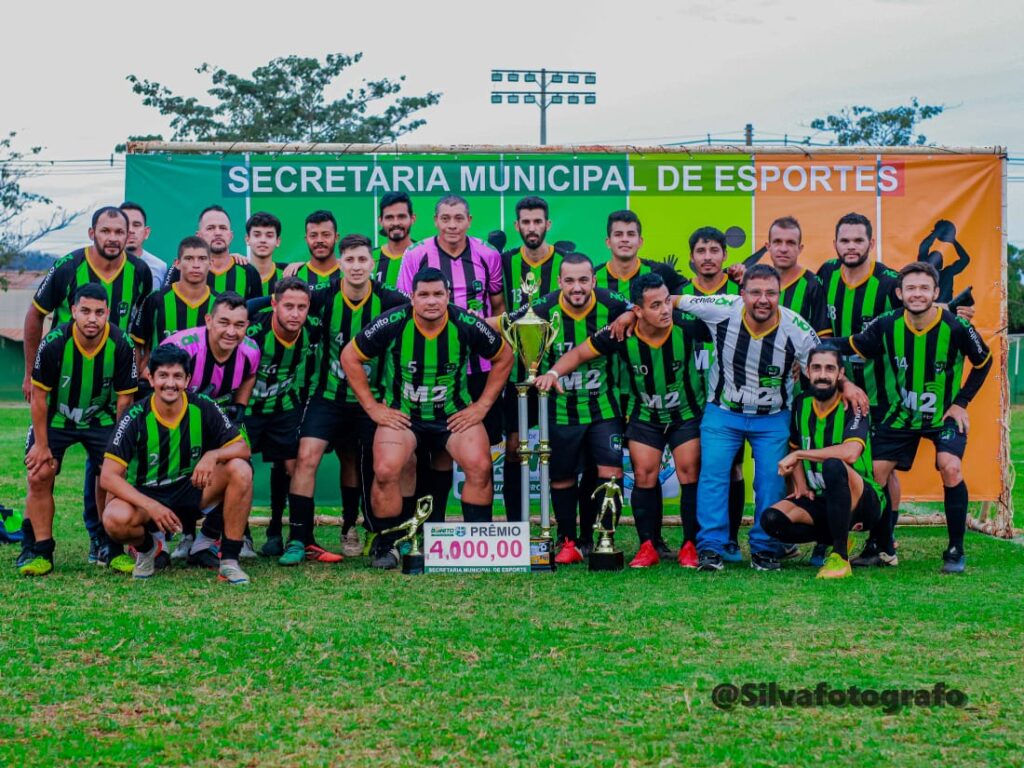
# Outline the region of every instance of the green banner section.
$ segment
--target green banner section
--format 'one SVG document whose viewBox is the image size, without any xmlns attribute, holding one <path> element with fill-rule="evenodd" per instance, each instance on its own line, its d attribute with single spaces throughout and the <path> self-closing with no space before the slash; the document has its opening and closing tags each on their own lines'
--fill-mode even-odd
<svg viewBox="0 0 1024 768">
<path fill-rule="evenodd" d="M 409 193 L 417 216 L 412 235 L 415 240 L 434 234 L 433 205 L 446 193 L 466 196 L 473 216 L 470 233 L 482 239 L 497 228 L 506 232 L 510 248 L 519 242 L 514 226 L 516 201 L 531 194 L 547 199 L 553 224 L 549 241 L 569 240 L 598 263 L 606 261 L 605 228 L 608 212 L 628 207 L 640 214 L 645 235 L 644 257 L 660 260 L 674 257 L 681 272 L 687 272 L 688 235 L 699 226 L 713 224 L 727 232 L 737 260 L 749 254 L 755 169 L 750 156 L 632 155 L 611 153 L 578 155 L 240 155 L 129 155 L 127 161 L 126 198 L 140 203 L 148 212 L 152 233 L 146 249 L 171 262 L 180 239 L 195 232 L 199 211 L 215 203 L 229 211 L 234 229 L 233 252 L 245 254 L 244 221 L 255 211 L 268 211 L 283 220 L 283 235 L 278 261 L 300 261 L 308 257 L 303 237 L 303 220 L 312 210 L 328 209 L 337 217 L 341 233 L 366 233 L 379 245 L 377 207 L 381 196 L 394 190 Z"/>
</svg>

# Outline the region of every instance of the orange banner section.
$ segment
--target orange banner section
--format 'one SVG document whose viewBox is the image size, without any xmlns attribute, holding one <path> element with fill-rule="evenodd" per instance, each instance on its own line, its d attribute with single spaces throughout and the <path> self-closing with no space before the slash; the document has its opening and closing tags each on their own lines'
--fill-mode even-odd
<svg viewBox="0 0 1024 768">
<path fill-rule="evenodd" d="M 757 247 L 766 243 L 771 222 L 781 216 L 795 216 L 801 223 L 805 247 L 800 261 L 815 269 L 834 255 L 834 226 L 839 217 L 853 211 L 869 217 L 875 228 L 875 257 L 895 270 L 916 259 L 930 260 L 943 271 L 943 281 L 955 294 L 972 285 L 978 311 L 973 322 L 992 350 L 995 364 L 989 378 L 969 409 L 971 424 L 963 470 L 972 500 L 997 500 L 1002 492 L 1007 458 L 1004 449 L 1005 414 L 1002 395 L 1004 385 L 1005 289 L 1003 285 L 1002 192 L 1002 159 L 995 155 L 817 155 L 810 157 L 755 155 L 756 182 L 753 244 Z M 944 493 L 934 467 L 935 455 L 930 443 L 922 441 L 913 470 L 900 476 L 904 499 L 941 501 Z"/>
</svg>

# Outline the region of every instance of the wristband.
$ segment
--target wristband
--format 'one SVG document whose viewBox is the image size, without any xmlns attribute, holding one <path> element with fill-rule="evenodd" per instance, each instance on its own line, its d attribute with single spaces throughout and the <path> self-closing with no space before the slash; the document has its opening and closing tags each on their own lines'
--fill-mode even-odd
<svg viewBox="0 0 1024 768">
<path fill-rule="evenodd" d="M 552 374 L 556 376 L 556 378 L 560 378 L 561 374 L 553 367 L 547 372 L 546 376 L 548 374 Z"/>
</svg>

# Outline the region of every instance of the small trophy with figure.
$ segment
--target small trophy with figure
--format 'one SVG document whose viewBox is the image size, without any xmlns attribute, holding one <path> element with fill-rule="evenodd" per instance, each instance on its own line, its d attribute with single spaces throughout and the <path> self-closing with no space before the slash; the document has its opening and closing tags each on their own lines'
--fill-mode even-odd
<svg viewBox="0 0 1024 768">
<path fill-rule="evenodd" d="M 624 552 L 616 549 L 614 541 L 615 527 L 621 508 L 622 491 L 615 479 L 610 479 L 594 491 L 592 498 L 596 500 L 599 493 L 603 492 L 603 501 L 594 528 L 599 537 L 597 545 L 588 558 L 588 567 L 590 571 L 618 571 L 624 569 Z"/>
<path fill-rule="evenodd" d="M 420 546 L 419 530 L 431 515 L 433 508 L 433 497 L 425 496 L 418 499 L 416 510 L 412 518 L 397 526 L 385 530 L 380 533 L 382 534 L 404 531 L 405 535 L 393 542 L 397 547 L 406 542 L 410 542 L 410 551 L 402 556 L 402 573 L 406 575 L 414 575 L 423 574 L 425 570 L 425 558 Z"/>
</svg>

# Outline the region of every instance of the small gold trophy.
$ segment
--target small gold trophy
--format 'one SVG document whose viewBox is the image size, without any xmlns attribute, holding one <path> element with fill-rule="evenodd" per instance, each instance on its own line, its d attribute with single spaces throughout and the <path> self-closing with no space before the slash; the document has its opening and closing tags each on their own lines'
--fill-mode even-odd
<svg viewBox="0 0 1024 768">
<path fill-rule="evenodd" d="M 385 534 L 400 531 L 406 531 L 405 535 L 393 542 L 396 547 L 407 541 L 411 543 L 410 551 L 402 556 L 402 574 L 411 575 L 423 574 L 425 569 L 425 559 L 420 547 L 419 529 L 430 516 L 433 509 L 433 497 L 425 496 L 418 499 L 416 511 L 410 519 L 400 525 L 385 530 L 380 533 Z"/>
<path fill-rule="evenodd" d="M 540 538 L 531 538 L 531 563 L 533 570 L 554 570 L 554 549 L 550 531 L 550 488 L 549 465 L 550 457 L 548 411 L 549 396 L 547 392 L 539 392 L 538 402 L 539 442 L 531 448 L 529 444 L 528 396 L 530 388 L 536 379 L 540 365 L 561 329 L 561 314 L 554 311 L 547 321 L 537 315 L 529 304 L 540 290 L 535 274 L 531 271 L 522 282 L 520 288 L 528 307 L 526 313 L 516 321 L 511 323 L 507 314 L 502 316 L 500 322 L 503 335 L 523 363 L 526 373 L 526 380 L 516 383 L 520 445 L 521 499 L 520 519 L 529 524 L 530 516 L 530 460 L 533 455 L 538 457 L 540 465 L 541 532 Z"/>
<path fill-rule="evenodd" d="M 599 536 L 598 542 L 588 559 L 588 567 L 590 571 L 618 571 L 624 569 L 624 555 L 622 551 L 615 548 L 614 537 L 617 514 L 621 508 L 622 491 L 615 479 L 610 479 L 594 491 L 592 498 L 596 499 L 599 493 L 603 491 L 603 501 L 594 528 Z"/>
</svg>

